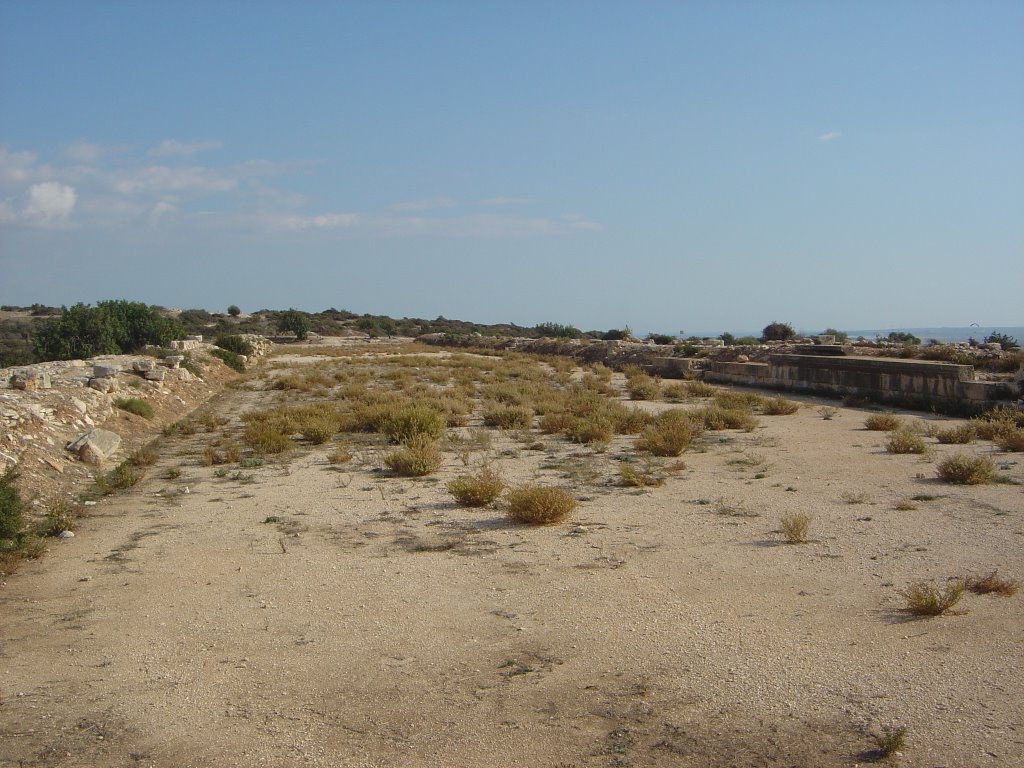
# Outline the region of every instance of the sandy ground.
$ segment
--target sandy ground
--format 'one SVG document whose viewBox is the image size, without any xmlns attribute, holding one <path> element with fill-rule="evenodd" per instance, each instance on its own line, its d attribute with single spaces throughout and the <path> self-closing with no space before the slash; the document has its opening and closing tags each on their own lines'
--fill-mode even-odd
<svg viewBox="0 0 1024 768">
<path fill-rule="evenodd" d="M 447 451 L 441 473 L 418 481 L 379 471 L 375 447 L 359 448 L 354 462 L 340 468 L 325 461 L 329 446 L 302 447 L 261 467 L 220 472 L 196 460 L 207 434 L 166 438 L 160 462 L 133 491 L 101 501 L 71 539 L 55 543 L 45 558 L 27 565 L 0 586 L 0 766 L 850 766 L 870 761 L 874 735 L 892 727 L 907 727 L 906 766 L 1024 766 L 1024 608 L 1021 597 L 966 596 L 953 615 L 913 620 L 900 610 L 908 583 L 991 572 L 1024 578 L 1024 485 L 952 486 L 935 480 L 935 462 L 955 447 L 935 445 L 929 457 L 887 455 L 884 434 L 863 430 L 864 410 L 841 408 L 827 421 L 809 399 L 795 416 L 761 417 L 757 431 L 710 433 L 662 488 L 630 489 L 615 484 L 616 456 L 630 449 L 632 438 L 620 437 L 602 454 L 550 436 L 501 433 L 468 460 L 487 457 L 511 479 L 570 484 L 582 501 L 569 522 L 539 529 L 512 525 L 501 509 L 458 508 L 443 483 L 466 468 L 457 451 Z M 243 410 L 273 404 L 281 393 L 254 388 L 225 394 L 218 406 L 232 430 Z M 777 531 L 782 513 L 813 513 L 811 543 L 786 545 Z M 968 451 L 993 454 L 1007 477 L 1024 482 L 1022 458 L 977 442 Z M 900 512 L 893 505 L 916 494 L 934 497 Z"/>
</svg>

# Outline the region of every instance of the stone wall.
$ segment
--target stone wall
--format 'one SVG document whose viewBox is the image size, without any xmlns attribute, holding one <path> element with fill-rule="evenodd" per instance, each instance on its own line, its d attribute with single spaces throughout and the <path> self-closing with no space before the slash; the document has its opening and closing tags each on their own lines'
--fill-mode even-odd
<svg viewBox="0 0 1024 768">
<path fill-rule="evenodd" d="M 833 395 L 854 395 L 877 401 L 916 407 L 933 407 L 939 410 L 969 412 L 983 410 L 995 401 L 1014 399 L 1012 388 L 1002 383 L 975 381 L 973 366 L 939 362 L 885 358 L 847 357 L 786 354 L 774 354 L 767 363 L 712 362 L 705 374 L 706 381 Z"/>
</svg>

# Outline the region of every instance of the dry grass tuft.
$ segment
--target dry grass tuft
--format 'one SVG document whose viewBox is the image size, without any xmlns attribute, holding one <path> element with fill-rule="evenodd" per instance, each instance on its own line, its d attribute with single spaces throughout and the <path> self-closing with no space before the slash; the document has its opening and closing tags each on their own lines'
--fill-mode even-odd
<svg viewBox="0 0 1024 768">
<path fill-rule="evenodd" d="M 996 437 L 995 442 L 1002 450 L 1010 452 L 1024 452 L 1024 428 L 1009 428 L 1003 431 Z"/>
<path fill-rule="evenodd" d="M 906 429 L 898 429 L 893 431 L 886 445 L 887 452 L 894 454 L 924 454 L 927 450 L 927 446 L 922 436 Z"/>
<path fill-rule="evenodd" d="M 808 542 L 809 531 L 813 516 L 807 513 L 801 512 L 796 513 L 788 513 L 782 516 L 780 521 L 781 527 L 781 532 L 788 542 L 792 544 L 799 544 Z"/>
<path fill-rule="evenodd" d="M 942 591 L 933 584 L 926 582 L 915 582 L 909 585 L 907 589 L 899 593 L 907 600 L 903 611 L 916 616 L 941 616 L 958 603 L 966 590 L 966 586 L 963 580 L 953 580 Z"/>
<path fill-rule="evenodd" d="M 516 429 L 529 429 L 532 425 L 534 414 L 532 408 L 520 405 L 505 405 L 498 403 L 491 403 L 483 410 L 483 421 L 485 425 L 507 430 Z"/>
<path fill-rule="evenodd" d="M 419 477 L 428 475 L 438 470 L 442 463 L 442 455 L 435 442 L 425 435 L 419 435 L 409 439 L 404 446 L 385 455 L 383 459 L 385 465 L 390 469 L 400 475 L 411 477 Z"/>
<path fill-rule="evenodd" d="M 939 478 L 948 483 L 968 485 L 986 484 L 996 481 L 996 472 L 994 463 L 990 458 L 983 456 L 971 456 L 964 454 L 954 454 L 942 460 L 937 467 L 937 473 Z"/>
<path fill-rule="evenodd" d="M 1016 579 L 999 577 L 996 570 L 985 576 L 969 576 L 964 580 L 968 590 L 976 594 L 995 594 L 1006 597 L 1011 597 L 1018 592 L 1020 584 Z"/>
<path fill-rule="evenodd" d="M 800 407 L 799 403 L 780 396 L 768 399 L 763 406 L 762 411 L 765 415 L 790 415 L 796 413 Z"/>
<path fill-rule="evenodd" d="M 894 508 L 899 511 L 912 511 L 918 509 L 917 504 L 911 498 L 904 498 L 899 500 L 895 503 Z"/>
<path fill-rule="evenodd" d="M 682 454 L 702 432 L 702 427 L 693 421 L 684 410 L 667 410 L 658 415 L 654 424 L 647 428 L 637 440 L 635 446 L 638 451 L 658 456 L 673 457 Z"/>
<path fill-rule="evenodd" d="M 570 491 L 564 488 L 556 487 L 527 486 L 508 491 L 507 498 L 509 507 L 508 514 L 514 522 L 533 525 L 543 525 L 556 523 L 565 519 L 575 508 L 578 503 Z"/>
<path fill-rule="evenodd" d="M 488 466 L 483 466 L 476 474 L 460 476 L 448 482 L 446 486 L 448 490 L 461 505 L 472 507 L 482 507 L 493 503 L 507 486 L 500 473 Z"/>
<path fill-rule="evenodd" d="M 968 423 L 949 428 L 937 430 L 934 435 L 940 444 L 968 444 L 974 441 L 976 436 L 976 430 L 974 425 Z"/>
<path fill-rule="evenodd" d="M 865 428 L 874 431 L 894 431 L 900 429 L 902 425 L 901 419 L 893 413 L 876 413 L 870 415 L 865 421 Z"/>
<path fill-rule="evenodd" d="M 653 466 L 636 467 L 628 462 L 622 462 L 619 469 L 620 479 L 620 485 L 627 487 L 658 487 L 664 485 L 666 479 L 662 476 L 657 474 Z"/>
</svg>

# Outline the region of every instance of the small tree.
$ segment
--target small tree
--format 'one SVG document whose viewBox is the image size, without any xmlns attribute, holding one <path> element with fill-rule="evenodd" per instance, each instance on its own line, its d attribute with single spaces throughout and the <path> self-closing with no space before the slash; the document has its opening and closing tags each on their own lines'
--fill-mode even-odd
<svg viewBox="0 0 1024 768">
<path fill-rule="evenodd" d="M 542 338 L 582 338 L 583 332 L 571 325 L 566 325 L 550 322 L 537 324 L 534 329 L 538 336 Z"/>
<path fill-rule="evenodd" d="M 236 305 L 232 305 L 228 306 L 227 311 L 230 316 L 237 318 L 241 312 L 240 308 Z"/>
<path fill-rule="evenodd" d="M 277 330 L 284 332 L 290 331 L 295 333 L 297 340 L 306 340 L 310 327 L 309 322 L 305 314 L 291 307 L 290 309 L 280 314 L 277 320 Z"/>
<path fill-rule="evenodd" d="M 833 328 L 828 328 L 823 331 L 821 335 L 830 335 L 834 336 L 837 342 L 843 343 L 849 340 L 849 336 L 846 332 L 840 331 Z"/>
<path fill-rule="evenodd" d="M 736 342 L 736 338 L 733 333 L 727 332 L 723 332 L 718 338 L 722 340 L 726 346 L 733 346 Z"/>
<path fill-rule="evenodd" d="M 999 343 L 1004 351 L 1010 351 L 1018 349 L 1019 345 L 1016 338 L 1000 332 L 991 332 L 984 340 L 985 343 Z"/>
<path fill-rule="evenodd" d="M 786 341 L 795 338 L 796 333 L 791 324 L 774 321 L 765 327 L 762 332 L 761 341 Z"/>
<path fill-rule="evenodd" d="M 900 332 L 894 331 L 889 333 L 886 339 L 891 342 L 896 343 L 914 345 L 921 345 L 921 339 L 908 332 Z"/>
</svg>

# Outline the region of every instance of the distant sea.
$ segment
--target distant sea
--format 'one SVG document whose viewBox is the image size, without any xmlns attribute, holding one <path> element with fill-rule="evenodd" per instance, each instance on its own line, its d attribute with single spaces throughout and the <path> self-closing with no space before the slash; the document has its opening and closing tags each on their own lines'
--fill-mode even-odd
<svg viewBox="0 0 1024 768">
<path fill-rule="evenodd" d="M 852 340 L 862 335 L 867 339 L 873 339 L 877 336 L 886 336 L 893 331 L 906 331 L 918 337 L 924 342 L 933 339 L 946 343 L 953 342 L 965 342 L 972 338 L 980 342 L 991 333 L 996 332 L 1013 337 L 1020 343 L 1024 343 L 1024 326 L 989 327 L 970 326 L 965 327 L 907 328 L 894 328 L 863 330 L 846 330 Z"/>
<path fill-rule="evenodd" d="M 1003 326 L 999 327 L 983 326 L 971 326 L 967 327 L 897 328 L 844 330 L 852 340 L 861 336 L 872 341 L 878 336 L 886 337 L 892 331 L 910 332 L 924 342 L 934 339 L 944 343 L 955 342 L 967 342 L 972 338 L 980 342 L 991 333 L 996 332 L 1008 335 L 1016 339 L 1020 344 L 1024 345 L 1024 326 Z M 760 330 L 743 333 L 734 333 L 738 337 L 748 335 L 756 337 L 760 335 Z M 798 333 L 812 335 L 821 332 L 798 328 Z M 716 337 L 718 333 L 698 334 L 694 335 Z"/>
</svg>

